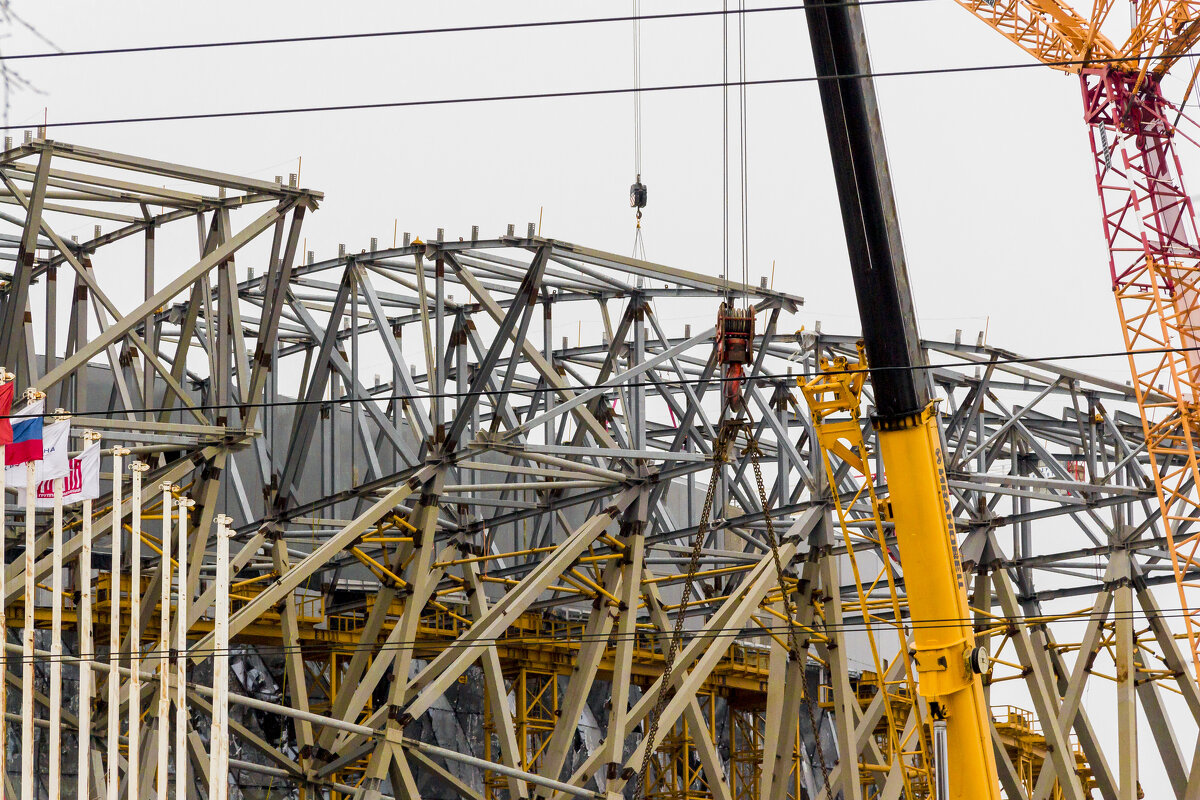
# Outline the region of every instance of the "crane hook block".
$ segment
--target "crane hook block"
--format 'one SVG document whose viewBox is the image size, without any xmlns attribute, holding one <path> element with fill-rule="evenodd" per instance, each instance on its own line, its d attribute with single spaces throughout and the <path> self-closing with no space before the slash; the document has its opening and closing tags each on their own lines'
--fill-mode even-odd
<svg viewBox="0 0 1200 800">
<path fill-rule="evenodd" d="M 646 185 L 641 182 L 639 174 L 636 180 L 630 187 L 630 206 L 639 210 L 647 206 L 648 192 Z"/>
<path fill-rule="evenodd" d="M 724 365 L 749 363 L 753 358 L 753 340 L 755 332 L 755 317 L 752 309 L 739 309 L 722 302 L 718 314 L 716 338 L 718 362 Z"/>
<path fill-rule="evenodd" d="M 726 368 L 725 381 L 725 401 L 731 407 L 737 407 L 741 399 L 741 389 L 745 374 L 743 365 L 753 361 L 753 343 L 755 328 L 755 317 L 752 309 L 739 309 L 722 302 L 718 314 L 716 333 L 717 361 Z"/>
</svg>

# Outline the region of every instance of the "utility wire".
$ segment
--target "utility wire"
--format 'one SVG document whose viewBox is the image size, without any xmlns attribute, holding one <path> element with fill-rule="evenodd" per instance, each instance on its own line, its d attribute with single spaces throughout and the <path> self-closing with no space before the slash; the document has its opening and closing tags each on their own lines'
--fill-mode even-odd
<svg viewBox="0 0 1200 800">
<path fill-rule="evenodd" d="M 723 0 L 723 11 L 727 14 L 723 17 L 722 40 L 722 152 L 723 188 L 722 192 L 723 208 L 723 233 L 722 276 L 725 282 L 726 302 L 731 305 L 729 274 L 729 252 L 730 246 L 729 213 L 729 89 L 729 40 L 728 0 Z"/>
<path fill-rule="evenodd" d="M 810 371 L 804 371 L 787 375 L 750 375 L 739 378 L 725 378 L 715 375 L 709 378 L 673 379 L 623 382 L 609 385 L 595 384 L 580 384 L 567 387 L 565 391 L 578 392 L 599 389 L 621 390 L 629 388 L 722 384 L 732 381 L 788 386 L 800 378 L 834 375 L 869 374 L 873 372 L 934 370 L 947 368 L 1015 364 L 1040 364 L 1044 362 L 1081 360 L 1194 352 L 1200 352 L 1200 346 L 1021 357 L 952 361 L 934 364 L 889 366 Z M 510 394 L 535 395 L 564 392 L 557 387 L 537 386 L 533 387 L 487 390 L 380 395 L 334 399 L 302 399 L 247 403 L 178 405 L 66 412 L 79 416 L 117 416 L 129 413 L 145 413 L 261 409 L 315 405 L 337 406 L 356 403 L 480 397 Z M 27 415 L 20 412 L 0 415 L 0 419 L 54 418 L 62 414 L 47 411 L 39 415 Z"/>
<path fill-rule="evenodd" d="M 830 76 L 806 76 L 749 80 L 705 82 L 636 87 L 572 90 L 379 102 L 222 111 L 89 119 L 49 123 L 40 127 L 61 128 L 238 118 L 401 108 L 480 104 L 530 100 L 614 96 L 637 93 L 701 90 L 728 87 L 771 86 L 801 84 L 830 80 L 908 77 L 974 73 L 1062 66 L 1089 66 L 1154 60 L 1153 56 L 1128 58 L 1082 59 L 1060 61 L 899 70 Z M 29 129 L 29 124 L 0 125 L 0 130 Z M 912 2 L 917 0 L 891 0 L 895 2 Z M 1196 54 L 1188 51 L 1180 57 Z"/>
<path fill-rule="evenodd" d="M 550 642 L 561 644 L 580 644 L 596 641 L 616 642 L 658 638 L 670 632 L 637 631 L 629 634 L 574 634 L 558 632 L 551 636 L 501 636 L 473 638 L 467 641 L 426 636 L 403 642 L 358 643 L 350 645 L 333 642 L 287 645 L 254 645 L 254 654 L 284 654 L 303 650 L 305 654 L 369 652 L 373 654 L 438 647 L 447 650 L 474 648 L 480 645 L 544 645 Z M 1195 615 L 1178 608 L 1165 608 L 1151 615 L 1141 611 L 1099 614 L 1090 611 L 1068 616 L 1046 614 L 988 617 L 981 622 L 973 617 L 957 618 L 949 617 L 917 622 L 907 619 L 900 624 L 907 630 L 958 627 L 964 622 L 986 629 L 1007 625 L 1015 627 L 1030 628 L 1063 622 L 1072 624 L 1100 620 L 1116 621 L 1126 619 L 1177 619 Z M 702 631 L 683 632 L 686 641 L 738 640 L 787 633 L 787 625 L 782 623 L 778 625 L 725 626 Z M 869 625 L 864 622 L 845 622 L 839 625 L 801 626 L 805 630 L 821 633 L 895 629 L 896 621 L 879 620 Z M 0 663 L 43 663 L 89 659 L 89 655 L 35 656 L 30 659 L 14 655 L 0 658 Z M 223 648 L 188 648 L 187 657 L 199 656 L 236 655 L 242 652 L 238 647 Z M 142 660 L 151 660 L 178 655 L 177 650 L 139 650 Z M 90 655 L 90 660 L 106 660 L 107 653 L 99 651 Z"/>
<path fill-rule="evenodd" d="M 0 56 L 0 61 L 31 60 L 145 53 L 337 41 L 348 41 L 368 39 L 561 27 L 628 22 L 632 20 L 666 20 L 722 16 L 732 13 L 771 13 L 804 10 L 803 3 L 752 8 L 731 12 L 727 9 L 702 11 L 671 12 L 643 15 L 615 16 L 425 28 L 253 39 L 73 50 L 67 51 L 47 51 Z M 927 2 L 927 0 L 849 0 L 845 2 L 829 4 L 835 6 L 863 6 L 918 2 Z"/>
</svg>

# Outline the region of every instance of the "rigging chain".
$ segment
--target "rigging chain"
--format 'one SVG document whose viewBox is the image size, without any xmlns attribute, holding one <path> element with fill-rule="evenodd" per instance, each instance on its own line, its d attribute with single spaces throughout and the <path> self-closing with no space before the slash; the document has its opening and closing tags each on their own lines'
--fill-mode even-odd
<svg viewBox="0 0 1200 800">
<path fill-rule="evenodd" d="M 645 782 L 649 765 L 653 757 L 652 748 L 657 737 L 661 714 L 668 700 L 669 688 L 673 678 L 674 664 L 682 637 L 684 621 L 709 524 L 716 490 L 722 466 L 726 462 L 728 448 L 736 435 L 736 426 L 726 422 L 721 425 L 713 453 L 713 467 L 693 544 L 685 580 L 683 584 L 681 601 L 676 616 L 674 629 L 665 658 L 664 670 L 656 702 L 651 714 L 649 727 L 645 742 L 646 746 L 633 798 L 644 800 L 646 788 Z"/>
<path fill-rule="evenodd" d="M 645 740 L 645 750 L 634 793 L 635 798 L 645 800 L 647 770 L 653 756 L 652 748 L 657 738 L 661 715 L 667 703 L 673 676 L 675 662 L 681 642 L 685 617 L 710 521 L 713 504 L 722 466 L 727 460 L 729 447 L 733 443 L 741 424 L 731 420 L 722 424 L 713 450 L 714 463 L 692 548 L 672 637 L 666 653 L 663 676 Z M 771 552 L 788 626 L 789 660 L 798 662 L 800 658 L 799 637 L 796 627 L 792 603 L 786 588 L 784 571 L 759 461 L 760 452 L 756 437 L 751 435 L 743 454 L 750 457 L 757 484 Z M 808 689 L 806 676 L 801 674 L 802 700 L 808 715 L 827 799 L 834 797 L 829 780 L 829 771 L 822 746 L 812 698 Z"/>
<path fill-rule="evenodd" d="M 792 602 L 785 586 L 784 568 L 779 553 L 778 542 L 768 504 L 768 500 L 759 460 L 761 453 L 756 435 L 750 437 L 744 453 L 749 455 L 755 476 L 765 523 L 768 543 L 770 547 L 787 622 L 788 635 L 789 661 L 800 661 L 799 637 L 797 632 Z M 829 771 L 820 737 L 820 731 L 816 718 L 813 699 L 809 691 L 806 673 L 802 671 L 800 675 L 802 691 L 802 702 L 806 710 L 813 736 L 819 766 L 822 776 L 826 799 L 833 800 L 834 796 L 829 783 Z"/>
</svg>

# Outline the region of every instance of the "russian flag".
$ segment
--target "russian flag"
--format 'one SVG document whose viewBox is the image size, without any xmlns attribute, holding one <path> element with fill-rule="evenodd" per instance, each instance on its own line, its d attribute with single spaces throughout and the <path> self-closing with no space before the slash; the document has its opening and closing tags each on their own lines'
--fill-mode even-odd
<svg viewBox="0 0 1200 800">
<path fill-rule="evenodd" d="M 20 414 L 12 416 L 12 442 L 5 447 L 5 466 L 13 466 L 43 459 L 43 423 L 44 399 L 28 405 Z"/>
<path fill-rule="evenodd" d="M 13 440 L 13 432 L 12 423 L 10 419 L 14 394 L 15 382 L 10 381 L 0 385 L 0 446 L 9 445 Z"/>
</svg>

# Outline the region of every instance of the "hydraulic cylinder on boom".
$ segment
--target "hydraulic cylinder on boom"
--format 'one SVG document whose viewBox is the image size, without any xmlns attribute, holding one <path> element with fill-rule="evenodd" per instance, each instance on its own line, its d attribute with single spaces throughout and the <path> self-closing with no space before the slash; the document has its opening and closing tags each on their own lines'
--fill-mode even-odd
<svg viewBox="0 0 1200 800">
<path fill-rule="evenodd" d="M 875 402 L 874 424 L 884 464 L 891 512 L 905 582 L 920 689 L 933 717 L 937 800 L 999 800 L 1000 795 L 987 706 L 980 675 L 986 665 L 986 654 L 976 647 L 957 544 L 938 424 L 918 335 L 860 9 L 842 0 L 809 0 L 805 8 Z"/>
</svg>

